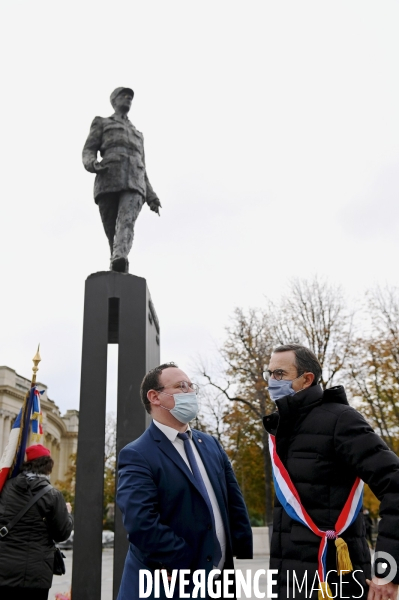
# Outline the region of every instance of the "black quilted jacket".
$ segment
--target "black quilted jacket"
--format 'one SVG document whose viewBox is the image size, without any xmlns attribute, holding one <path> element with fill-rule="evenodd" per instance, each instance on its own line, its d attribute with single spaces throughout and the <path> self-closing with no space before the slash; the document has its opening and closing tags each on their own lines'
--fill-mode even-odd
<svg viewBox="0 0 399 600">
<path fill-rule="evenodd" d="M 393 556 L 399 566 L 399 459 L 372 429 L 359 412 L 349 406 L 343 386 L 324 390 L 317 385 L 291 396 L 287 396 L 275 402 L 279 411 L 263 418 L 264 425 L 267 431 L 276 435 L 277 453 L 283 462 L 298 492 L 303 505 L 317 526 L 323 530 L 333 529 L 357 475 L 367 484 L 381 501 L 379 531 L 376 550 L 388 552 Z M 278 598 L 293 598 L 293 570 L 301 584 L 307 571 L 307 597 L 317 598 L 317 590 L 310 594 L 315 575 L 320 538 L 303 525 L 290 518 L 275 497 L 270 568 L 278 570 Z M 361 572 L 343 577 L 342 597 L 367 597 L 368 587 L 364 580 L 370 577 L 370 553 L 366 542 L 364 521 L 361 512 L 355 521 L 341 536 L 347 543 L 353 566 Z M 336 571 L 336 555 L 334 541 L 328 541 L 327 569 Z M 333 585 L 339 581 L 332 572 L 328 578 L 332 593 L 341 597 L 341 591 Z M 305 588 L 299 593 L 296 586 L 294 598 L 305 598 Z M 399 584 L 399 567 L 398 573 L 393 581 Z M 363 596 L 360 585 L 357 580 L 363 585 Z"/>
<path fill-rule="evenodd" d="M 52 541 L 60 542 L 68 538 L 73 528 L 73 521 L 67 510 L 64 498 L 58 490 L 53 488 L 38 500 L 36 504 L 32 506 L 6 536 L 0 539 L 0 586 L 39 588 L 50 588 L 52 583 L 55 546 Z M 0 495 L 0 527 L 6 525 L 22 508 L 34 494 L 49 483 L 46 477 L 40 476 L 29 480 L 24 473 L 17 476 L 7 481 Z M 47 524 L 43 521 L 45 517 Z"/>
</svg>

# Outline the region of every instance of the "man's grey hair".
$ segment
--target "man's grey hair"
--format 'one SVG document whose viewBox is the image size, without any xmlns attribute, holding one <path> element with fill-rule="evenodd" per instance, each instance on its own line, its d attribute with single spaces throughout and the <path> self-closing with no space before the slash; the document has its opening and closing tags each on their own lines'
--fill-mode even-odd
<svg viewBox="0 0 399 600">
<path fill-rule="evenodd" d="M 277 346 L 273 351 L 273 353 L 280 353 L 289 351 L 293 351 L 295 355 L 295 365 L 299 375 L 308 372 L 313 373 L 315 377 L 312 383 L 312 386 L 318 384 L 322 374 L 322 368 L 315 354 L 309 349 L 299 344 L 288 344 Z"/>
</svg>

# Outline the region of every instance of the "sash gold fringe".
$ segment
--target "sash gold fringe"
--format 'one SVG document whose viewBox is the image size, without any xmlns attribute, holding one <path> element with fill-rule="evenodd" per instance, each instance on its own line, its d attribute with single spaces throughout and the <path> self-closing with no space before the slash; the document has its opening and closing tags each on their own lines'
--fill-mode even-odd
<svg viewBox="0 0 399 600">
<path fill-rule="evenodd" d="M 335 541 L 337 552 L 337 572 L 346 571 L 353 571 L 353 568 L 349 554 L 348 547 L 346 543 L 343 539 L 338 537 Z"/>
<path fill-rule="evenodd" d="M 318 590 L 318 600 L 325 600 L 328 598 L 333 598 L 330 587 L 329 588 L 328 582 L 320 582 L 320 588 L 322 588 Z"/>
</svg>

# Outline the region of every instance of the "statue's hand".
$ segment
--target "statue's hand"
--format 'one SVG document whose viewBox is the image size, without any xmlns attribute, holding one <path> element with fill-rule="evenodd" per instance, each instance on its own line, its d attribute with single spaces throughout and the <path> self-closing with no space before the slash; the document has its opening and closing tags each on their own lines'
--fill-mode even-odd
<svg viewBox="0 0 399 600">
<path fill-rule="evenodd" d="M 93 162 L 93 171 L 94 173 L 98 173 L 103 172 L 108 170 L 108 166 L 104 165 L 96 160 L 96 161 Z"/>
<path fill-rule="evenodd" d="M 155 212 L 160 216 L 160 213 L 159 209 L 161 206 L 161 204 L 159 200 L 158 199 L 154 199 L 149 205 L 150 209 Z"/>
</svg>

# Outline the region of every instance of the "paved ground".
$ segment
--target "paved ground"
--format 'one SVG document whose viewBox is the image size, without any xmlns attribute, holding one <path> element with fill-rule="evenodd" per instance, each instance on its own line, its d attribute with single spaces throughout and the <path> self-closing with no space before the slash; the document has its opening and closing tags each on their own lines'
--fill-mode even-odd
<svg viewBox="0 0 399 600">
<path fill-rule="evenodd" d="M 269 555 L 265 556 L 257 556 L 251 560 L 235 560 L 235 569 L 241 569 L 245 577 L 246 569 L 251 569 L 253 578 L 257 570 L 265 569 L 265 572 L 268 568 L 269 562 Z M 266 575 L 262 575 L 259 579 L 259 588 L 260 592 L 265 592 L 265 599 L 266 597 Z M 251 598 L 251 600 L 255 600 L 254 594 Z"/>
<path fill-rule="evenodd" d="M 112 581 L 113 559 L 113 549 L 103 549 L 102 577 L 102 591 L 101 600 L 112 600 Z M 66 565 L 66 574 L 63 576 L 54 576 L 53 581 L 53 585 L 50 591 L 49 600 L 55 600 L 55 593 L 66 592 L 70 589 L 71 582 L 72 562 L 72 550 L 64 550 L 66 557 L 65 561 Z M 258 556 L 251 560 L 236 560 L 235 565 L 236 569 L 241 569 L 245 577 L 247 568 L 252 570 L 252 578 L 258 569 L 262 569 L 266 570 L 268 567 L 268 556 Z M 266 576 L 262 575 L 259 580 L 259 588 L 261 592 L 266 592 Z M 250 600 L 255 600 L 255 596 L 252 596 Z"/>
</svg>

